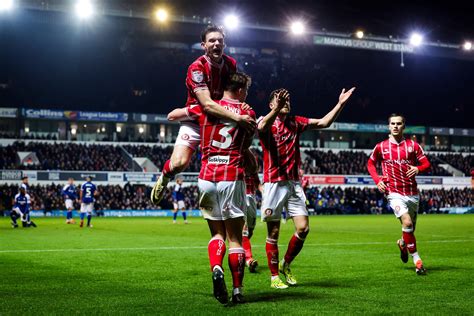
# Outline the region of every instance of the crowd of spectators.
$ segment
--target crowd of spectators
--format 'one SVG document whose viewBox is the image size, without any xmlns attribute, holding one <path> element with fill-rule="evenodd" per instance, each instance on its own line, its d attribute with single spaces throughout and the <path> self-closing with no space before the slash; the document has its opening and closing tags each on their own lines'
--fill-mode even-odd
<svg viewBox="0 0 474 316">
<path fill-rule="evenodd" d="M 383 194 L 374 187 L 313 187 L 306 190 L 308 208 L 317 214 L 375 214 L 392 213 Z M 95 208 L 98 213 L 103 210 L 118 210 L 131 209 L 136 210 L 159 209 L 173 209 L 171 190 L 167 190 L 163 200 L 159 206 L 152 205 L 149 198 L 151 187 L 143 185 L 132 185 L 128 183 L 122 187 L 118 185 L 98 185 L 98 194 L 95 204 Z M 460 189 L 455 188 L 451 189 L 432 189 L 420 191 L 420 213 L 440 213 L 442 208 L 449 207 L 468 207 L 474 205 L 472 189 L 468 188 Z M 54 210 L 64 210 L 64 199 L 61 193 L 62 186 L 57 184 L 49 185 L 31 185 L 28 191 L 31 197 L 32 209 L 47 212 Z M 0 210 L 10 210 L 13 197 L 18 191 L 18 185 L 0 185 Z M 198 209 L 198 198 L 199 194 L 198 187 L 194 185 L 183 187 L 187 209 Z M 260 209 L 261 199 L 261 194 L 257 191 L 257 205 Z M 75 210 L 80 208 L 79 201 L 74 201 Z"/>
<path fill-rule="evenodd" d="M 364 151 L 339 151 L 337 154 L 331 151 L 311 150 L 306 150 L 305 153 L 308 156 L 303 161 L 302 166 L 306 174 L 341 174 L 350 175 L 367 174 L 367 161 L 369 157 Z M 428 155 L 431 165 L 431 169 L 422 175 L 445 176 L 453 176 L 443 168 L 438 165 L 443 162 L 438 159 L 438 156 L 432 155 Z M 461 155 L 453 155 L 457 157 Z M 381 173 L 380 168 L 378 173 Z"/>
<path fill-rule="evenodd" d="M 159 209 L 173 209 L 173 202 L 170 190 L 167 190 L 162 201 L 158 207 L 151 203 L 149 198 L 151 187 L 143 185 L 132 185 L 128 183 L 122 187 L 118 185 L 98 185 L 97 188 L 98 195 L 94 204 L 95 211 L 108 210 L 120 210 L 129 209 L 136 210 Z M 28 193 L 31 198 L 31 208 L 34 210 L 42 210 L 46 213 L 55 210 L 65 210 L 64 197 L 61 193 L 63 186 L 59 184 L 52 184 L 50 185 L 33 185 L 29 186 Z M 18 185 L 0 185 L 0 211 L 5 210 L 10 210 L 12 207 L 12 201 L 14 197 L 18 192 Z M 188 186 L 183 188 L 186 206 L 190 209 L 198 209 L 198 190 L 197 186 Z M 76 210 L 80 210 L 80 202 L 76 199 L 74 206 Z M 79 187 L 77 187 L 77 196 L 79 196 Z"/>
<path fill-rule="evenodd" d="M 173 147 L 171 146 L 162 147 L 158 146 L 134 145 L 126 145 L 123 146 L 126 151 L 134 157 L 145 157 L 149 159 L 157 166 L 158 170 L 162 170 L 164 164 L 171 156 L 172 150 L 173 152 Z M 186 169 L 187 172 L 199 172 L 201 165 L 201 156 L 200 152 L 193 155 L 191 161 Z"/>
<path fill-rule="evenodd" d="M 12 145 L 0 147 L 0 169 L 23 169 L 56 170 L 127 171 L 131 168 L 123 157 L 121 148 L 110 145 L 87 145 L 75 143 L 46 143 L 30 142 L 27 146 L 22 142 L 16 142 Z M 363 151 L 341 151 L 337 152 L 314 149 L 304 150 L 302 166 L 305 174 L 341 174 L 348 175 L 367 174 L 366 164 L 369 156 Z M 438 165 L 447 163 L 469 175 L 474 168 L 474 159 L 472 155 L 464 156 L 460 154 L 430 154 L 428 157 L 432 166 L 428 172 L 422 175 L 447 176 L 453 175 Z M 147 157 L 161 170 L 165 162 L 171 155 L 173 146 L 152 146 L 131 144 L 122 146 L 132 157 Z M 19 166 L 17 151 L 30 151 L 35 152 L 39 160 L 39 165 Z M 186 171 L 191 172 L 199 172 L 201 155 L 198 151 L 193 157 Z M 254 151 L 258 158 L 261 172 L 262 172 L 263 156 L 261 151 L 255 147 Z"/>
<path fill-rule="evenodd" d="M 76 170 L 99 171 L 124 171 L 129 170 L 129 165 L 122 155 L 121 148 L 110 145 L 102 145 L 88 144 L 88 145 L 73 143 L 52 143 L 31 142 L 27 144 L 20 142 L 16 142 L 11 145 L 0 147 L 0 169 L 19 169 L 52 170 Z M 20 165 L 17 153 L 20 151 L 35 152 L 40 164 Z"/>
<path fill-rule="evenodd" d="M 466 175 L 468 176 L 469 175 L 473 172 L 474 168 L 474 156 L 472 155 L 463 156 L 462 154 L 457 154 L 451 153 L 449 154 L 437 154 L 435 157 L 440 161 L 443 163 L 446 163 L 461 171 Z"/>
</svg>

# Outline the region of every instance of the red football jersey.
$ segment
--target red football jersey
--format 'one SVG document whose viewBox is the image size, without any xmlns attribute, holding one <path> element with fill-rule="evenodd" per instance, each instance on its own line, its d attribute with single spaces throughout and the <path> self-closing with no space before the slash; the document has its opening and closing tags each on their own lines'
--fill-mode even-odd
<svg viewBox="0 0 474 316">
<path fill-rule="evenodd" d="M 245 174 L 246 194 L 253 195 L 255 195 L 256 192 L 260 183 L 260 179 L 259 178 L 258 173 L 254 173 L 256 174 L 251 174 L 249 175 Z"/>
<path fill-rule="evenodd" d="M 232 74 L 236 72 L 236 60 L 224 54 L 222 60 L 220 63 L 213 62 L 208 56 L 204 55 L 197 58 L 188 68 L 186 79 L 186 85 L 188 93 L 186 104 L 188 106 L 199 103 L 196 96 L 195 92 L 201 90 L 209 90 L 211 98 L 214 100 L 220 100 L 223 96 L 225 80 Z"/>
<path fill-rule="evenodd" d="M 301 133 L 305 131 L 309 123 L 309 118 L 298 116 L 288 116 L 283 122 L 278 116 L 272 126 L 266 132 L 259 132 L 260 141 L 264 155 L 264 182 L 267 183 L 290 180 L 299 181 L 299 169 L 301 161 L 300 154 L 299 138 Z M 261 116 L 258 121 L 264 118 Z"/>
<path fill-rule="evenodd" d="M 199 178 L 205 180 L 214 182 L 223 181 L 235 181 L 244 179 L 244 152 L 250 145 L 254 134 L 250 134 L 233 122 L 224 121 L 208 114 L 204 113 L 200 105 L 195 105 L 186 108 L 189 118 L 198 120 L 200 127 L 201 140 L 202 162 Z M 249 115 L 255 118 L 255 114 L 253 110 L 245 111 L 241 109 L 241 103 L 236 100 L 228 99 L 224 98 L 216 102 L 228 110 L 240 115 Z"/>
<path fill-rule="evenodd" d="M 423 165 L 423 169 L 419 168 L 420 172 L 422 172 L 429 168 L 430 164 L 420 145 L 414 141 L 409 139 L 404 140 L 399 143 L 394 142 L 390 138 L 377 144 L 372 153 L 369 159 L 376 163 L 380 161 L 382 166 L 383 180 L 388 187 L 388 193 L 397 193 L 405 196 L 418 194 L 417 183 L 415 177 L 408 178 L 406 174 L 409 168 L 409 165 L 416 166 L 421 163 Z M 380 179 L 374 178 L 376 184 Z M 370 174 L 374 177 L 375 175 Z"/>
</svg>

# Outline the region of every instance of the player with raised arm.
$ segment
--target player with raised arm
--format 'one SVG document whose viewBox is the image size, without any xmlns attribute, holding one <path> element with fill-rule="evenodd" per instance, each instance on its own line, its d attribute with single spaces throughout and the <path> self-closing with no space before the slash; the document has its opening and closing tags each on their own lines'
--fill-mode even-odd
<svg viewBox="0 0 474 316">
<path fill-rule="evenodd" d="M 186 85 L 188 93 L 186 107 L 200 105 L 205 113 L 236 123 L 241 127 L 250 130 L 254 130 L 257 122 L 247 115 L 239 115 L 231 111 L 227 111 L 221 106 L 214 101 L 222 98 L 224 90 L 224 82 L 228 79 L 230 75 L 236 72 L 236 61 L 228 55 L 223 54 L 225 46 L 225 36 L 222 29 L 214 25 L 210 25 L 201 33 L 201 46 L 204 50 L 205 54 L 197 58 L 188 68 L 186 79 Z M 150 196 L 152 203 L 157 204 L 162 200 L 168 182 L 177 174 L 183 171 L 188 165 L 192 156 L 200 142 L 199 126 L 195 120 L 182 121 L 180 128 L 172 154 L 170 159 L 165 162 L 161 174 L 153 188 Z"/>
<path fill-rule="evenodd" d="M 264 117 L 260 117 L 258 121 L 258 132 L 264 155 L 264 184 L 262 205 L 261 209 L 263 221 L 267 223 L 266 253 L 271 274 L 271 288 L 282 289 L 289 287 L 279 278 L 279 272 L 283 274 L 289 286 L 298 283 L 290 271 L 290 265 L 302 248 L 309 229 L 308 211 L 306 205 L 306 197 L 299 180 L 299 170 L 301 162 L 299 140 L 301 133 L 308 129 L 319 129 L 329 127 L 342 110 L 355 88 L 353 88 L 346 92 L 344 88 L 339 97 L 339 101 L 332 110 L 320 119 L 289 115 L 291 109 L 289 92 L 284 89 L 275 90 L 271 93 L 269 103 L 271 111 Z M 285 255 L 280 263 L 279 258 L 278 242 L 281 218 L 281 214 L 283 207 L 288 211 L 288 217 L 292 219 L 296 230 L 290 241 Z"/>
<path fill-rule="evenodd" d="M 94 209 L 94 197 L 98 195 L 97 189 L 95 185 L 91 181 L 91 176 L 86 176 L 86 182 L 82 184 L 80 192 L 81 207 L 80 212 L 80 218 L 81 220 L 80 224 L 80 228 L 82 228 L 84 224 L 84 219 L 87 213 L 87 227 L 92 227 L 91 222 L 92 213 Z"/>
<path fill-rule="evenodd" d="M 177 215 L 179 210 L 181 210 L 183 218 L 185 224 L 188 224 L 186 210 L 186 206 L 184 200 L 183 186 L 182 188 L 183 179 L 179 177 L 176 181 L 176 183 L 172 192 L 173 204 L 174 209 L 173 212 L 173 223 L 176 224 Z"/>
<path fill-rule="evenodd" d="M 402 227 L 402 238 L 397 241 L 398 246 L 400 250 L 401 259 L 404 263 L 408 262 L 408 252 L 412 256 L 415 267 L 416 274 L 425 274 L 426 272 L 421 259 L 417 251 L 416 240 L 414 233 L 415 229 L 419 205 L 419 194 L 415 177 L 417 174 L 425 172 L 429 169 L 431 165 L 420 145 L 416 142 L 412 140 L 404 138 L 405 120 L 404 116 L 396 113 L 389 115 L 388 124 L 390 133 L 388 139 L 377 144 L 374 149 L 368 161 L 367 166 L 369 172 L 380 192 L 385 193 L 389 204 L 395 215 L 400 220 Z M 379 176 L 376 169 L 376 164 L 381 161 L 383 177 Z"/>
<path fill-rule="evenodd" d="M 204 112 L 200 106 L 196 105 L 172 111 L 167 118 L 171 120 L 182 120 L 188 118 L 198 119 L 200 125 L 202 158 L 202 164 L 198 182 L 200 193 L 199 206 L 211 232 L 211 238 L 208 248 L 215 298 L 223 304 L 228 303 L 228 297 L 222 264 L 226 249 L 225 239 L 229 240 L 229 252 L 228 261 L 233 282 L 232 302 L 237 303 L 243 303 L 242 285 L 245 267 L 245 252 L 242 246 L 242 232 L 245 220 L 245 209 L 244 156 L 250 145 L 254 134 L 231 121 L 220 119 Z M 252 110 L 244 110 L 241 106 L 247 95 L 250 79 L 247 75 L 240 73 L 234 73 L 227 81 L 223 98 L 217 102 L 224 109 L 239 115 L 256 116 Z"/>
<path fill-rule="evenodd" d="M 73 217 L 74 203 L 77 199 L 76 187 L 75 187 L 73 178 L 69 178 L 68 180 L 68 184 L 67 184 L 63 187 L 62 192 L 61 192 L 64 197 L 65 204 L 66 210 L 67 208 L 66 224 L 75 224 Z"/>
<path fill-rule="evenodd" d="M 253 235 L 253 232 L 256 226 L 257 204 L 255 195 L 260 185 L 260 181 L 258 173 L 258 162 L 253 152 L 249 150 L 246 154 L 245 159 L 245 173 L 246 195 L 246 211 L 245 224 L 243 230 L 242 244 L 245 251 L 245 262 L 251 273 L 255 273 L 258 266 L 258 261 L 253 258 L 251 244 L 250 240 Z"/>
</svg>

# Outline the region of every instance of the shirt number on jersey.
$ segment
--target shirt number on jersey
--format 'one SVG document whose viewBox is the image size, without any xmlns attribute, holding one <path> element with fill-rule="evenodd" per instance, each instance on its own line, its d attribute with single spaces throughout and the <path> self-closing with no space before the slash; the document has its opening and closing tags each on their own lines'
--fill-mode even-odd
<svg viewBox="0 0 474 316">
<path fill-rule="evenodd" d="M 87 198 L 90 198 L 92 195 L 91 189 L 92 188 L 88 187 L 86 189 L 86 193 L 85 197 Z"/>
<path fill-rule="evenodd" d="M 212 141 L 212 146 L 222 149 L 227 149 L 225 148 L 231 147 L 230 146 L 232 142 L 232 136 L 230 133 L 231 130 L 236 127 L 236 123 L 231 122 L 233 123 L 225 123 L 225 125 L 227 125 L 220 129 L 219 134 L 225 138 L 224 142 L 220 142 L 215 140 Z"/>
</svg>

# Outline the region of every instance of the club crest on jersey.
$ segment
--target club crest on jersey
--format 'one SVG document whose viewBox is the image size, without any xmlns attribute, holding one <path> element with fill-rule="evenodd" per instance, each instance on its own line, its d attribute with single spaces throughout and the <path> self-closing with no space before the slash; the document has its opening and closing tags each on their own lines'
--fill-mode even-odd
<svg viewBox="0 0 474 316">
<path fill-rule="evenodd" d="M 413 147 L 409 146 L 408 148 L 408 152 L 411 152 L 409 153 L 413 152 Z"/>
<path fill-rule="evenodd" d="M 194 82 L 201 83 L 203 81 L 204 77 L 203 72 L 201 71 L 192 71 L 192 79 Z"/>
<path fill-rule="evenodd" d="M 181 134 L 181 138 L 184 140 L 189 140 L 190 138 L 191 137 L 187 134 L 183 134 L 182 136 Z"/>
</svg>

